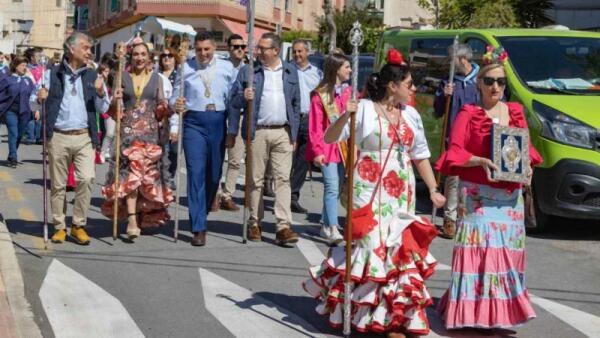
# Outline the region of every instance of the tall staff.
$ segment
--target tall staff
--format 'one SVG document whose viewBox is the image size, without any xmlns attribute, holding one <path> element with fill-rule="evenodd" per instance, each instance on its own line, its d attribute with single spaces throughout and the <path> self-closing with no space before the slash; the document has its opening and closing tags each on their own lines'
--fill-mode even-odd
<svg viewBox="0 0 600 338">
<path fill-rule="evenodd" d="M 182 147 L 183 125 L 183 120 L 184 112 L 181 112 L 179 117 L 178 126 L 177 156 L 176 175 L 176 211 L 174 229 L 174 242 L 176 243 L 178 239 L 178 235 L 180 214 L 180 190 L 181 192 L 180 183 L 181 169 Z M 180 85 L 180 94 L 179 98 L 183 99 L 184 97 L 185 82 L 184 73 L 184 65 L 186 61 L 189 48 L 189 40 L 187 39 L 185 34 L 183 34 L 179 48 L 179 60 L 181 60 L 179 67 Z"/>
<path fill-rule="evenodd" d="M 48 191 L 47 182 L 47 144 L 46 135 L 47 131 L 46 126 L 46 112 L 45 99 L 41 106 L 42 122 L 42 128 L 43 150 L 42 154 L 43 170 L 43 228 L 44 246 L 47 250 L 48 234 L 48 218 L 47 195 L 47 189 Z M 41 80 L 41 87 L 45 89 L 45 76 L 47 61 L 46 57 L 43 53 L 41 56 L 40 63 L 42 65 L 43 69 Z"/>
<path fill-rule="evenodd" d="M 115 170 L 114 189 L 115 195 L 113 207 L 113 221 L 112 230 L 113 240 L 116 240 L 118 235 L 118 212 L 119 192 L 120 178 L 121 134 L 122 101 L 120 98 L 116 103 L 115 149 Z M 121 49 L 125 46 L 121 46 L 117 51 L 118 61 L 118 70 L 115 85 L 115 92 L 122 89 L 122 79 L 124 56 L 124 51 Z"/>
<path fill-rule="evenodd" d="M 251 133 L 251 128 L 253 109 L 253 100 L 247 100 L 246 111 L 245 110 L 247 124 L 246 125 L 246 157 L 245 161 L 246 165 L 245 176 L 244 205 L 243 218 L 242 222 L 243 226 L 242 241 L 243 245 L 247 243 L 247 217 L 250 206 L 250 199 L 251 195 L 250 188 L 252 173 L 252 156 Z M 248 39 L 248 56 L 249 62 L 247 67 L 248 75 L 247 88 L 252 88 L 254 76 L 254 60 L 253 56 L 254 52 L 254 32 L 255 10 L 255 0 L 248 0 L 247 5 L 248 23 L 247 27 Z"/>
<path fill-rule="evenodd" d="M 445 99 L 445 103 L 443 119 L 442 132 L 440 143 L 440 157 L 444 154 L 446 147 L 446 139 L 448 123 L 452 98 L 452 95 L 446 95 Z M 450 70 L 448 82 L 449 84 L 453 83 L 455 75 L 456 57 L 456 53 L 459 42 L 459 38 L 457 34 L 454 39 L 453 44 L 451 59 Z M 432 206 L 432 210 L 431 223 L 435 225 L 435 216 L 437 212 L 437 208 L 434 206 Z M 439 170 L 435 172 L 436 185 L 439 186 L 441 179 L 441 174 Z"/>
<path fill-rule="evenodd" d="M 353 182 L 354 152 L 356 120 L 354 112 L 350 114 L 350 134 L 348 144 L 347 179 L 347 219 L 345 232 L 346 240 L 346 250 L 344 290 L 344 318 L 343 333 L 345 337 L 349 337 L 351 333 L 351 294 L 352 290 L 351 271 L 352 245 L 352 226 L 353 192 Z M 359 47 L 363 44 L 364 38 L 361 28 L 361 24 L 356 20 L 350 33 L 350 41 L 353 47 L 352 60 L 352 99 L 354 102 L 357 98 L 358 72 L 359 56 Z"/>
</svg>

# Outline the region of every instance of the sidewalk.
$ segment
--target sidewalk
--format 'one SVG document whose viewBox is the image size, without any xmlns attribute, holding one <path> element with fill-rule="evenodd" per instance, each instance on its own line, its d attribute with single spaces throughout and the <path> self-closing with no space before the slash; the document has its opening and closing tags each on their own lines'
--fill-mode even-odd
<svg viewBox="0 0 600 338">
<path fill-rule="evenodd" d="M 21 271 L 16 257 L 13 243 L 11 239 L 10 234 L 0 213 L 0 337 L 7 338 L 15 338 L 19 337 L 34 338 L 42 337 L 40 330 L 33 318 L 34 317 L 29 304 L 24 294 L 24 286 Z"/>
</svg>

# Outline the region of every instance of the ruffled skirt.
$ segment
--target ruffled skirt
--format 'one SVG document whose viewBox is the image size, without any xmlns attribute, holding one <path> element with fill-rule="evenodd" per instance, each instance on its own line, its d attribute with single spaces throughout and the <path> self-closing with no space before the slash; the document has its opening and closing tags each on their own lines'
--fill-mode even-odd
<svg viewBox="0 0 600 338">
<path fill-rule="evenodd" d="M 169 205 L 174 199 L 172 191 L 163 180 L 160 170 L 160 161 L 162 154 L 162 146 L 134 139 L 129 147 L 122 151 L 122 158 L 126 166 L 121 168 L 121 178 L 119 183 L 118 220 L 126 220 L 128 216 L 126 202 L 126 196 L 133 192 L 138 190 L 136 210 L 138 214 L 138 226 L 143 227 L 156 227 L 164 224 L 170 219 L 167 209 Z M 103 195 L 106 199 L 101 208 L 103 215 L 112 219 L 115 193 L 114 188 L 114 173 L 109 173 L 113 178 L 102 189 Z"/>
<path fill-rule="evenodd" d="M 436 228 L 426 219 L 409 215 L 402 215 L 400 219 L 394 219 L 390 225 L 389 233 L 382 245 L 376 248 L 361 246 L 360 240 L 355 243 L 352 254 L 351 278 L 353 282 L 351 297 L 352 303 L 352 326 L 358 332 L 368 332 L 406 331 L 416 334 L 428 334 L 429 325 L 424 308 L 432 304 L 431 296 L 424 282 L 432 274 L 437 263 L 428 250 L 430 244 L 437 234 Z M 345 247 L 335 247 L 321 265 L 309 268 L 310 278 L 302 284 L 307 293 L 321 301 L 315 310 L 320 314 L 328 315 L 330 326 L 339 327 L 343 325 L 344 280 L 345 272 Z"/>
<path fill-rule="evenodd" d="M 461 182 L 459 193 L 459 213 L 452 265 L 452 276 L 449 288 L 441 300 L 438 309 L 442 314 L 447 329 L 468 327 L 487 328 L 510 328 L 524 323 L 536 316 L 530 303 L 527 289 L 525 285 L 525 266 L 526 260 L 523 198 L 520 189 L 510 191 L 468 182 Z"/>
</svg>

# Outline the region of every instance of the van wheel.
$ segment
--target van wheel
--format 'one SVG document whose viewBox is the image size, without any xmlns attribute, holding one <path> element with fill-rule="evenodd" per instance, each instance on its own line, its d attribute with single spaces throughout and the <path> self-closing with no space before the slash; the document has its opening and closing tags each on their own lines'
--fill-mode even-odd
<svg viewBox="0 0 600 338">
<path fill-rule="evenodd" d="M 528 188 L 524 187 L 523 189 L 525 220 L 525 226 L 527 233 L 532 234 L 537 234 L 542 233 L 549 227 L 551 222 L 553 221 L 553 217 L 543 212 L 540 208 L 535 197 L 535 192 L 532 188 Z"/>
</svg>

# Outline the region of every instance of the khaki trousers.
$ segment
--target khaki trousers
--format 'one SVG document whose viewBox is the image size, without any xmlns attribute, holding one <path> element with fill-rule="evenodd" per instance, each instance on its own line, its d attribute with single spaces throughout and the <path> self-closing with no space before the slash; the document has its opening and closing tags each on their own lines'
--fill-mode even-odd
<svg viewBox="0 0 600 338">
<path fill-rule="evenodd" d="M 241 167 L 241 160 L 245 152 L 245 147 L 243 139 L 240 132 L 236 138 L 234 147 L 227 149 L 228 165 L 226 173 L 226 178 L 222 190 L 221 197 L 225 200 L 231 199 L 236 189 L 237 180 L 239 176 L 239 172 Z"/>
<path fill-rule="evenodd" d="M 444 195 L 447 200 L 444 209 L 444 218 L 449 219 L 456 222 L 457 218 L 458 192 L 459 178 L 458 176 L 445 176 Z"/>
<path fill-rule="evenodd" d="M 291 227 L 292 221 L 292 215 L 290 207 L 291 201 L 291 196 L 290 175 L 292 162 L 293 146 L 288 127 L 277 129 L 260 129 L 256 130 L 254 139 L 252 142 L 252 175 L 250 217 L 248 222 L 250 226 L 254 225 L 262 219 L 262 193 L 265 171 L 269 162 L 271 163 L 272 174 L 275 181 L 275 215 L 277 222 L 276 231 Z"/>
<path fill-rule="evenodd" d="M 49 161 L 49 171 L 51 182 L 50 202 L 51 202 L 52 221 L 56 230 L 65 229 L 66 197 L 66 187 L 69 171 L 69 167 L 73 162 L 75 170 L 75 178 L 77 183 L 77 187 L 75 191 L 75 199 L 73 211 L 73 225 L 80 226 L 85 226 L 87 222 L 87 213 L 90 207 L 91 195 L 91 190 L 95 175 L 95 166 L 94 168 L 95 154 L 89 134 L 75 135 L 66 135 L 55 132 L 48 143 Z"/>
</svg>

